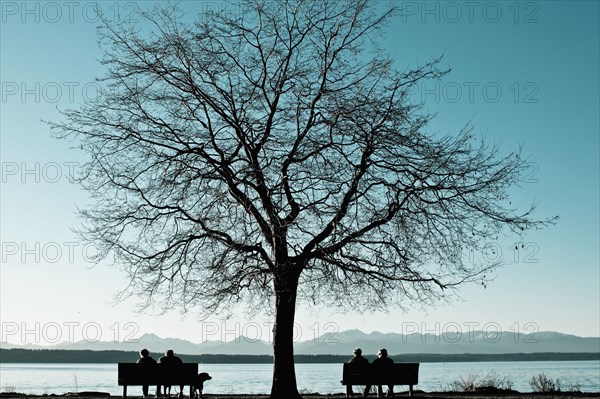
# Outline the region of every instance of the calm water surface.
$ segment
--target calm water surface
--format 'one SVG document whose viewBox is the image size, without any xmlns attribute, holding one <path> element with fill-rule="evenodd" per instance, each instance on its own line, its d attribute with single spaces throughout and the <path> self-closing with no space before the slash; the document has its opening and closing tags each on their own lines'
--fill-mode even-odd
<svg viewBox="0 0 600 399">
<path fill-rule="evenodd" d="M 577 385 L 583 392 L 600 392 L 600 361 L 559 361 L 555 362 L 476 362 L 454 363 L 421 363 L 418 389 L 426 391 L 438 391 L 445 388 L 454 381 L 471 374 L 482 376 L 493 371 L 500 377 L 505 377 L 513 383 L 513 389 L 523 392 L 530 392 L 529 378 L 542 372 L 554 379 L 559 378 L 564 389 Z M 108 392 L 112 395 L 122 395 L 122 388 L 117 385 L 117 364 L 13 364 L 5 363 L 0 365 L 0 391 L 15 391 L 32 394 L 57 394 L 80 391 L 99 391 Z M 232 394 L 236 393 L 265 394 L 270 392 L 272 368 L 271 364 L 200 364 L 200 370 L 207 372 L 214 378 L 206 383 L 204 392 L 208 394 Z M 340 364 L 296 364 L 296 373 L 300 392 L 341 393 L 345 390 L 340 383 L 342 368 Z M 130 387 L 129 392 L 135 395 L 138 389 L 141 396 L 141 387 Z"/>
</svg>

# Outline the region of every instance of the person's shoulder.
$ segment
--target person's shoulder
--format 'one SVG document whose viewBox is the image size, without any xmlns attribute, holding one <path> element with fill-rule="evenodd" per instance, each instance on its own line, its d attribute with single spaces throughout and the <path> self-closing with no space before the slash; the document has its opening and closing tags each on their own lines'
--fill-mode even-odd
<svg viewBox="0 0 600 399">
<path fill-rule="evenodd" d="M 369 360 L 366 358 L 362 356 L 355 358 L 355 360 L 354 361 L 359 364 L 365 364 L 369 363 Z"/>
</svg>

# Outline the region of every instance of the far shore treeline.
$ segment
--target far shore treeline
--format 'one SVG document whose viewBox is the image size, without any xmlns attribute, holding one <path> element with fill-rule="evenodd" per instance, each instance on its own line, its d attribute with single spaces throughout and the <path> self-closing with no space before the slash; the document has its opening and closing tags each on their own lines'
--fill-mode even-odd
<svg viewBox="0 0 600 399">
<path fill-rule="evenodd" d="M 0 363 L 135 363 L 140 356 L 137 352 L 110 350 L 101 351 L 81 350 L 31 349 L 24 349 L 13 348 L 9 349 L 0 349 Z M 399 354 L 390 356 L 397 362 L 417 362 L 421 363 L 436 362 L 478 362 L 501 361 L 563 361 L 586 360 L 600 360 L 600 353 L 562 353 L 546 352 L 544 353 L 475 354 Z M 192 355 L 178 354 L 184 362 L 215 364 L 244 363 L 272 363 L 272 356 L 266 355 L 224 355 L 214 354 Z M 308 355 L 296 354 L 295 363 L 342 363 L 348 361 L 349 356 L 339 355 Z M 155 357 L 163 354 L 155 352 Z"/>
</svg>

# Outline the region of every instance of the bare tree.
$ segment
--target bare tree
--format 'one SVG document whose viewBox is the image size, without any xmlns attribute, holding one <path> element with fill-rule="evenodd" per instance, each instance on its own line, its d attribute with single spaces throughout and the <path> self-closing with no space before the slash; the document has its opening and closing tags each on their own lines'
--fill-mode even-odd
<svg viewBox="0 0 600 399">
<path fill-rule="evenodd" d="M 82 236 L 100 249 L 100 259 L 109 258 L 129 272 L 130 284 L 127 293 L 144 297 L 144 304 L 200 310 L 206 315 L 227 311 L 234 303 L 256 304 L 274 300 L 274 370 L 271 398 L 298 398 L 293 356 L 293 324 L 297 301 L 360 310 L 433 302 L 446 296 L 457 284 L 485 281 L 484 273 L 498 265 L 466 262 L 464 247 L 477 248 L 500 232 L 518 233 L 553 222 L 531 218 L 533 207 L 520 211 L 509 206 L 508 189 L 522 181 L 528 165 L 518 152 L 505 155 L 473 134 L 471 127 L 445 137 L 424 132 L 431 117 L 408 94 L 425 79 L 441 79 L 438 59 L 412 69 L 398 70 L 395 62 L 376 46 L 377 36 L 396 11 L 392 10 L 377 14 L 368 0 L 347 2 L 290 0 L 243 3 L 238 14 L 215 13 L 184 24 L 177 9 L 167 8 L 143 15 L 145 23 L 137 28 L 106 23 L 100 35 L 107 72 L 100 95 L 77 110 L 66 111 L 64 122 L 51 124 L 58 137 L 72 137 L 90 157 L 80 181 L 95 199 L 94 206 L 80 212 L 87 223 Z"/>
</svg>

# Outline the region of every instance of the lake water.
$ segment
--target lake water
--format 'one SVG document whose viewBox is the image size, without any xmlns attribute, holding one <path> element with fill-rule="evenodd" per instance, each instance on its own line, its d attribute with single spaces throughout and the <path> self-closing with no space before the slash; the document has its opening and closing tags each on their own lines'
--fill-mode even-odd
<svg viewBox="0 0 600 399">
<path fill-rule="evenodd" d="M 542 372 L 554 379 L 559 378 L 564 390 L 571 386 L 578 386 L 582 392 L 600 392 L 600 361 L 558 361 L 554 362 L 476 362 L 454 363 L 421 363 L 420 368 L 418 389 L 426 391 L 440 391 L 452 382 L 468 375 L 483 376 L 491 372 L 512 382 L 514 389 L 521 392 L 530 392 L 529 378 Z M 117 385 L 117 364 L 20 364 L 0 363 L 0 392 L 14 391 L 32 394 L 57 394 L 80 391 L 101 391 L 120 396 L 123 388 Z M 209 372 L 213 379 L 205 383 L 204 393 L 209 394 L 266 394 L 270 392 L 272 365 L 268 364 L 201 364 L 199 370 Z M 340 383 L 342 368 L 340 364 L 296 364 L 298 388 L 301 392 L 318 392 L 323 394 L 344 392 L 344 387 Z M 141 387 L 131 387 L 128 391 L 133 395 L 141 394 Z M 404 387 L 398 387 L 397 392 L 403 391 Z"/>
</svg>

